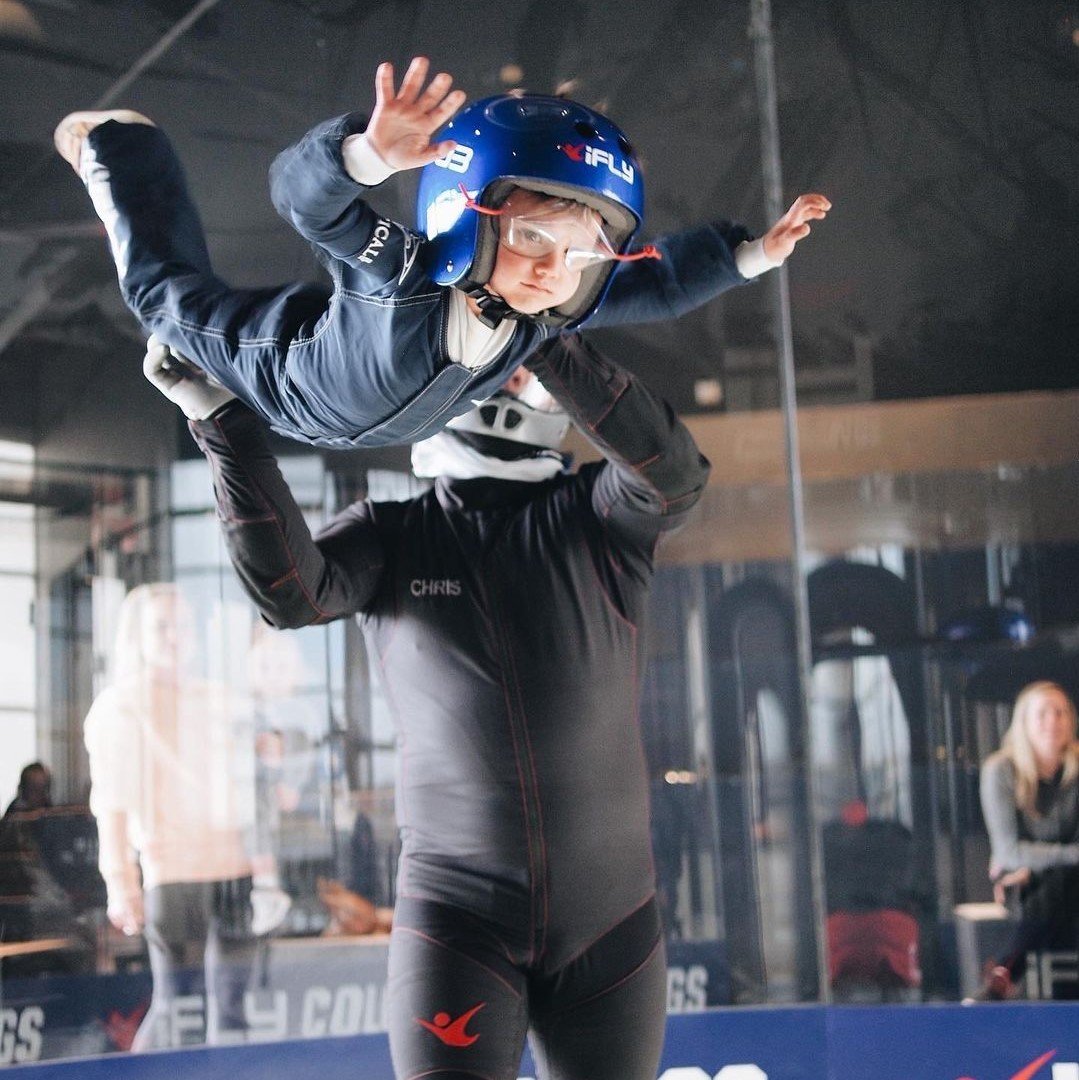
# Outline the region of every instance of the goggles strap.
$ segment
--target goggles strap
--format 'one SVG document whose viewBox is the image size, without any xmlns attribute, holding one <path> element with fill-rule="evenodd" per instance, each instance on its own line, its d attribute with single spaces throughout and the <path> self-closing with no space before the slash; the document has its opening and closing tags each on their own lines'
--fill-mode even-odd
<svg viewBox="0 0 1079 1080">
<path fill-rule="evenodd" d="M 463 182 L 459 182 L 458 187 L 464 197 L 466 208 L 471 209 L 478 213 L 489 216 L 500 216 L 505 212 L 503 208 L 495 209 L 483 206 L 470 196 Z"/>
<path fill-rule="evenodd" d="M 636 252 L 625 254 L 620 254 L 612 253 L 607 257 L 618 262 L 627 262 L 636 261 L 644 259 L 651 259 L 662 260 L 662 253 L 652 244 L 648 244 L 640 250 Z"/>
</svg>

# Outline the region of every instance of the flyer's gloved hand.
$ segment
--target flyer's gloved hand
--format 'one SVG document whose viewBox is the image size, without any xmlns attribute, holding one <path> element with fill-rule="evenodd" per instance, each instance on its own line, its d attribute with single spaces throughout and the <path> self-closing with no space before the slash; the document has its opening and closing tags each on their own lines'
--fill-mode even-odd
<svg viewBox="0 0 1079 1080">
<path fill-rule="evenodd" d="M 252 917 L 252 931 L 255 936 L 262 936 L 270 933 L 282 924 L 291 907 L 292 901 L 288 893 L 281 889 L 276 873 L 261 873 L 254 876 L 251 895 Z"/>
<path fill-rule="evenodd" d="M 143 362 L 143 372 L 147 379 L 168 398 L 180 407 L 190 420 L 206 420 L 236 396 L 213 381 L 197 366 L 175 353 L 152 334 L 147 343 L 147 353 Z"/>
</svg>

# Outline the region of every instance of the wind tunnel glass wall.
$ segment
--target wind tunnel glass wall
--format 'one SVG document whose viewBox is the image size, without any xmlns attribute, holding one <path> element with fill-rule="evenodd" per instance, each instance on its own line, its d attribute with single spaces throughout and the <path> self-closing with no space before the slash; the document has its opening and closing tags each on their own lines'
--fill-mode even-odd
<svg viewBox="0 0 1079 1080">
<path fill-rule="evenodd" d="M 274 633 L 255 615 L 229 565 L 203 462 L 194 460 L 159 475 L 36 467 L 19 496 L 9 484 L 0 518 L 4 579 L 12 582 L 9 654 L 22 658 L 7 685 L 5 745 L 17 756 L 0 795 L 9 804 L 23 766 L 39 759 L 52 771 L 51 806 L 17 804 L 3 821 L 0 972 L 11 1060 L 384 1030 L 385 910 L 393 903 L 397 841 L 393 811 L 394 739 L 391 712 L 353 622 Z M 999 744 L 1016 691 L 1040 676 L 1079 690 L 1079 546 L 1070 499 L 1079 469 L 1070 465 L 808 482 L 813 656 L 808 729 L 801 716 L 783 486 L 713 485 L 693 522 L 664 547 L 653 593 L 648 665 L 641 683 L 641 730 L 650 783 L 657 882 L 668 946 L 668 1009 L 817 1000 L 817 940 L 824 941 L 833 996 L 846 1001 L 951 1001 L 978 988 L 983 963 L 1007 947 L 1015 913 L 990 907 L 989 846 L 978 795 L 979 765 Z M 303 456 L 282 462 L 312 526 L 359 493 L 401 498 L 413 492 L 405 478 Z M 1074 946 L 1041 950 L 1018 983 L 1025 996 L 1063 998 L 1074 992 Z M 153 992 L 145 928 L 152 922 L 175 933 L 175 992 Z M 813 906 L 814 841 L 824 865 L 825 909 Z M 207 962 L 205 945 L 217 935 L 217 959 Z"/>
<path fill-rule="evenodd" d="M 695 524 L 675 538 L 668 553 L 685 600 L 676 599 L 687 640 L 705 640 L 686 656 L 686 685 L 702 688 L 685 715 L 700 755 L 695 778 L 713 809 L 724 950 L 732 1002 L 811 1000 L 818 994 L 814 935 L 822 941 L 832 999 L 853 1002 L 956 1000 L 983 992 L 985 966 L 1013 960 L 1010 995 L 1036 1000 L 1077 998 L 1074 863 L 1079 851 L 1079 821 L 1066 815 L 1047 857 L 1065 881 L 1039 931 L 1030 936 L 1028 897 L 1042 875 L 993 899 L 990 846 L 979 791 L 981 765 L 1000 746 L 1017 693 L 1032 680 L 1053 680 L 1074 696 L 1079 687 L 1079 531 L 1075 526 L 1075 465 L 812 480 L 806 484 L 808 587 L 813 663 L 808 685 L 808 725 L 799 698 L 785 490 L 762 484 L 710 488 Z M 823 912 L 810 899 L 815 842 L 823 874 Z"/>
</svg>

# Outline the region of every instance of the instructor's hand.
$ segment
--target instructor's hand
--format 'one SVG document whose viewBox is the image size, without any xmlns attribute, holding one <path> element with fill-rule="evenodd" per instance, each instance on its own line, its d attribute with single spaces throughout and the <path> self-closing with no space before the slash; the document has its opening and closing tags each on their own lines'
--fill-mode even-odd
<svg viewBox="0 0 1079 1080">
<path fill-rule="evenodd" d="M 143 362 L 144 375 L 163 394 L 180 407 L 189 420 L 206 420 L 236 396 L 229 391 L 211 381 L 201 369 L 177 354 L 151 334 L 147 344 L 147 352 Z"/>
<path fill-rule="evenodd" d="M 460 90 L 450 91 L 453 77 L 443 72 L 435 75 L 424 90 L 429 63 L 425 57 L 416 57 L 411 62 L 404 76 L 399 90 L 395 90 L 393 66 L 387 62 L 380 64 L 376 73 L 376 104 L 366 130 L 367 140 L 389 167 L 399 170 L 421 167 L 450 152 L 456 144 L 453 140 L 444 140 L 436 144 L 430 142 L 432 134 L 446 122 L 465 101 L 466 95 Z"/>
</svg>

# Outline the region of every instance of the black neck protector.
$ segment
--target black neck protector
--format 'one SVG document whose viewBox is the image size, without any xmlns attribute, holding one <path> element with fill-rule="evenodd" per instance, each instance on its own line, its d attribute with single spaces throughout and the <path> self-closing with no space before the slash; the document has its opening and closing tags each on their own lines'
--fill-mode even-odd
<svg viewBox="0 0 1079 1080">
<path fill-rule="evenodd" d="M 491 328 L 496 328 L 503 319 L 516 320 L 527 320 L 532 317 L 515 310 L 511 307 L 500 297 L 488 291 L 481 285 L 463 283 L 457 287 L 477 303 L 479 310 L 478 317 L 483 324 Z"/>
</svg>

